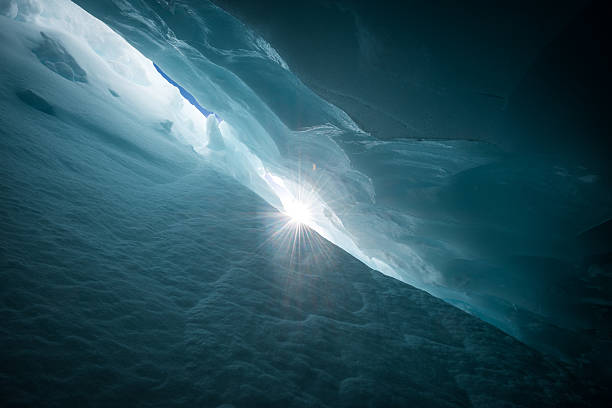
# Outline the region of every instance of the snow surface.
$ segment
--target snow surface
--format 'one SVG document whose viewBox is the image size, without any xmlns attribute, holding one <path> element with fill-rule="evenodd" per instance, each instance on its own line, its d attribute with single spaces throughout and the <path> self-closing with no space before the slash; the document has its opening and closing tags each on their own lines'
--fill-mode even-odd
<svg viewBox="0 0 612 408">
<path fill-rule="evenodd" d="M 32 390 L 28 375 L 49 372 L 42 389 L 65 389 L 50 405 L 62 403 L 76 383 L 82 399 L 93 392 L 101 402 L 157 386 L 149 405 L 188 389 L 189 402 L 244 403 L 246 397 L 271 404 L 304 406 L 316 400 L 331 406 L 358 401 L 403 405 L 411 401 L 434 406 L 486 406 L 497 400 L 554 405 L 572 398 L 574 384 L 563 369 L 482 322 L 400 282 L 381 277 L 325 241 L 315 237 L 319 253 L 304 247 L 305 259 L 295 266 L 294 257 L 268 247 L 271 206 L 286 212 L 296 202 L 308 208 L 307 226 L 370 267 L 446 300 L 541 348 L 564 355 L 570 347 L 586 353 L 572 331 L 597 325 L 602 301 L 573 306 L 602 293 L 574 284 L 574 242 L 564 239 L 608 218 L 610 195 L 601 197 L 601 181 L 583 182 L 589 169 L 561 168 L 527 158 L 508 157 L 491 145 L 471 142 L 380 141 L 360 131 L 345 113 L 318 98 L 294 76 L 278 54 L 245 26 L 210 3 L 167 5 L 156 2 L 77 2 L 105 23 L 66 0 L 5 1 L 0 29 L 3 173 L 3 251 L 7 281 L 2 298 L 11 324 L 3 332 L 11 372 L 3 379 L 6 389 L 22 389 L 15 402 Z M 213 113 L 206 118 L 155 70 L 153 61 Z M 98 377 L 122 375 L 121 389 L 93 388 Z M 565 272 L 542 280 L 537 277 L 543 267 Z M 291 130 L 289 117 L 297 113 L 304 128 Z M 60 360 L 70 360 L 74 368 L 67 370 Z M 492 197 L 507 206 L 489 205 Z M 564 205 L 549 205 L 562 197 Z"/>
<path fill-rule="evenodd" d="M 574 392 L 581 388 L 562 365 L 543 356 L 487 324 L 419 290 L 378 273 L 315 234 L 297 244 L 302 257 L 292 257 L 292 243 L 274 238 L 279 224 L 285 222 L 272 207 L 233 178 L 219 172 L 190 147 L 177 142 L 160 119 L 177 116 L 176 110 L 157 117 L 168 105 L 140 104 L 139 95 L 156 98 L 143 84 L 136 95 L 118 73 L 111 83 L 105 81 L 110 66 L 91 63 L 78 41 L 45 26 L 45 37 L 39 33 L 41 26 L 2 18 L 0 37 L 2 61 L 0 91 L 1 204 L 0 209 L 1 268 L 0 391 L 3 406 L 225 406 L 307 407 L 414 406 L 432 407 L 553 406 L 564 403 L 586 404 L 591 396 Z M 70 80 L 39 61 L 31 49 L 48 38 L 61 45 L 87 73 L 88 83 Z M 181 107 L 172 87 L 157 83 L 171 103 Z M 148 65 L 143 65 L 140 83 L 155 83 Z"/>
<path fill-rule="evenodd" d="M 411 140 L 382 141 L 360 131 L 345 113 L 321 99 L 297 79 L 280 56 L 249 28 L 207 1 L 171 3 L 148 1 L 124 1 L 109 3 L 81 0 L 76 2 L 109 25 L 196 97 L 199 103 L 225 120 L 219 127 L 224 142 L 196 148 L 221 172 L 232 176 L 280 210 L 299 196 L 306 197 L 312 214 L 310 227 L 372 268 L 419 287 L 478 316 L 531 345 L 566 358 L 603 361 L 602 350 L 606 349 L 609 310 L 591 299 L 608 299 L 604 283 L 591 281 L 587 270 L 601 267 L 577 241 L 577 234 L 612 218 L 612 192 L 608 178 L 589 169 L 587 163 L 580 165 L 537 154 L 510 155 L 490 144 L 463 140 L 438 142 Z M 584 183 L 584 177 L 592 175 L 594 183 Z M 593 351 L 593 330 L 597 334 Z"/>
</svg>

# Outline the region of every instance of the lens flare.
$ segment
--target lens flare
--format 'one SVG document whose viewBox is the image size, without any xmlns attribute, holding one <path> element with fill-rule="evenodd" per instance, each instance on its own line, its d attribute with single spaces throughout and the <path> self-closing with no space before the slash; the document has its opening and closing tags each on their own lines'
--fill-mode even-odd
<svg viewBox="0 0 612 408">
<path fill-rule="evenodd" d="M 311 213 L 308 207 L 303 203 L 297 200 L 292 200 L 285 204 L 283 213 L 290 217 L 292 223 L 297 224 L 301 224 L 308 225 L 311 221 Z"/>
</svg>

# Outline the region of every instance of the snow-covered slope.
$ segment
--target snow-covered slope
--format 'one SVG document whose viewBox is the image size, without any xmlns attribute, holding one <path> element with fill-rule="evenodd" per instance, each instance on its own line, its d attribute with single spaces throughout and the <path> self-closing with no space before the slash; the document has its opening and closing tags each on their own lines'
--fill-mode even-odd
<svg viewBox="0 0 612 408">
<path fill-rule="evenodd" d="M 469 142 L 380 141 L 360 130 L 344 112 L 317 97 L 289 71 L 281 56 L 245 26 L 209 2 L 78 2 L 87 12 L 66 0 L 4 1 L 0 10 L 2 173 L 3 310 L 10 324 L 4 327 L 5 390 L 20 390 L 11 399 L 58 388 L 57 404 L 63 405 L 72 389 L 104 401 L 152 388 L 150 404 L 186 391 L 190 402 L 216 397 L 215 403 L 260 397 L 271 403 L 305 405 L 311 397 L 335 407 L 341 401 L 381 398 L 401 405 L 412 398 L 435 405 L 486 405 L 496 399 L 525 403 L 570 401 L 576 387 L 564 370 L 489 326 L 407 285 L 376 275 L 368 266 L 455 304 L 535 346 L 558 354 L 607 356 L 601 335 L 588 341 L 580 331 L 605 329 L 608 300 L 604 285 L 592 285 L 593 279 L 608 280 L 596 267 L 586 279 L 579 280 L 581 252 L 570 237 L 609 217 L 610 199 L 603 177 L 584 168 L 568 168 L 546 161 L 534 165 L 531 157 L 509 157 L 490 144 Z M 279 211 L 288 213 L 307 206 L 310 231 L 299 252 L 291 251 L 291 234 L 277 234 Z M 205 117 L 158 73 L 153 62 L 191 93 L 211 115 Z M 286 124 L 299 116 L 300 130 Z M 121 375 L 119 383 L 106 378 Z"/>
<path fill-rule="evenodd" d="M 566 161 L 561 157 L 523 151 L 512 155 L 492 144 L 461 140 L 440 142 L 409 140 L 382 141 L 359 130 L 346 114 L 324 101 L 303 85 L 273 48 L 247 27 L 207 1 L 168 2 L 142 1 L 103 2 L 79 0 L 78 4 L 104 21 L 188 90 L 205 106 L 229 124 L 224 136 L 230 148 L 220 154 L 207 155 L 208 159 L 281 210 L 298 195 L 312 208 L 311 227 L 371 267 L 416 286 L 467 310 L 541 350 L 574 358 L 601 361 L 608 337 L 609 269 L 604 258 L 593 258 L 593 249 L 582 246 L 578 237 L 581 233 L 612 218 L 612 200 L 609 175 L 587 162 Z M 347 45 L 340 39 L 328 45 L 342 50 Z M 283 179 L 282 187 L 270 179 L 269 175 Z M 553 33 L 565 17 L 550 25 Z M 444 137 L 471 138 L 463 133 Z"/>
<path fill-rule="evenodd" d="M 287 219 L 236 180 L 214 170 L 201 156 L 172 138 L 163 122 L 131 100 L 119 77 L 113 84 L 104 83 L 73 47 L 69 55 L 55 32 L 25 31 L 23 23 L 2 20 L 1 108 L 0 218 L 1 265 L 0 392 L 2 406 L 68 407 L 73 406 L 246 406 L 287 407 L 430 406 L 435 407 L 548 406 L 589 401 L 567 370 L 489 325 L 421 291 L 372 270 L 314 233 L 297 243 L 277 230 Z M 27 53 L 22 47 L 51 43 L 44 54 L 54 61 L 56 71 L 37 61 L 40 53 Z M 87 75 L 78 80 L 61 63 Z"/>
</svg>

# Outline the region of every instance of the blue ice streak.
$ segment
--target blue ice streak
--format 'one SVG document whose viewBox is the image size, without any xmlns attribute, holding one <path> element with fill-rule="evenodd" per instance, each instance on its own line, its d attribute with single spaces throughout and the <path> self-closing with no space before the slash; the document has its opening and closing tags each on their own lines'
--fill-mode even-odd
<svg viewBox="0 0 612 408">
<path fill-rule="evenodd" d="M 153 64 L 156 69 L 162 76 L 166 80 L 172 85 L 179 89 L 181 95 L 195 107 L 205 116 L 207 117 L 212 114 L 220 121 L 220 117 L 215 113 L 206 109 L 206 108 L 202 107 L 194 96 L 185 89 L 166 74 L 157 64 L 153 63 Z"/>
</svg>

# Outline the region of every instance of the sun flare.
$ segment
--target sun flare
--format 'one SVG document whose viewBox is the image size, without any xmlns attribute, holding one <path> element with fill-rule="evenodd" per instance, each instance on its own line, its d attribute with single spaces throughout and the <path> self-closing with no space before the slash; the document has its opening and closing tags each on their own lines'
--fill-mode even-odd
<svg viewBox="0 0 612 408">
<path fill-rule="evenodd" d="M 297 200 L 293 200 L 284 205 L 284 213 L 291 218 L 291 222 L 297 224 L 303 224 L 308 225 L 311 220 L 311 216 L 310 211 L 307 206 L 303 203 Z"/>
</svg>

